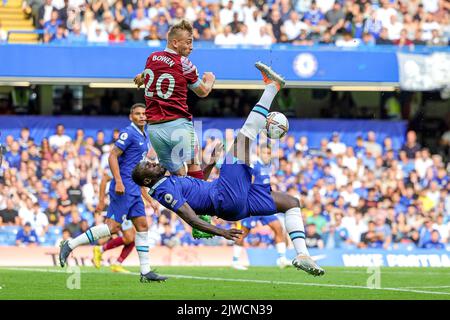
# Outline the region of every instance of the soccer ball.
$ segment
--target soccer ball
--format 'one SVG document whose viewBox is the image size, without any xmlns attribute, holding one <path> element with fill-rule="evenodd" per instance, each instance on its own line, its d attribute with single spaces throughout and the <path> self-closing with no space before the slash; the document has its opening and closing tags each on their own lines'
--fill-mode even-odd
<svg viewBox="0 0 450 320">
<path fill-rule="evenodd" d="M 272 139 L 280 139 L 284 136 L 285 136 L 289 129 L 289 124 L 288 120 L 285 115 L 279 112 L 271 112 L 267 115 L 266 124 L 267 136 Z"/>
</svg>

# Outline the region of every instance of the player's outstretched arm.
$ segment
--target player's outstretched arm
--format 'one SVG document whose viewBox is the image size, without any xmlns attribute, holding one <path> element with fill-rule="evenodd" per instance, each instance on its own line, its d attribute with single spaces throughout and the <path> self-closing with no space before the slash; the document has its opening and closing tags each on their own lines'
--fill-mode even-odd
<svg viewBox="0 0 450 320">
<path fill-rule="evenodd" d="M 211 72 L 205 72 L 203 75 L 202 80 L 198 86 L 192 89 L 193 92 L 198 96 L 203 98 L 204 97 L 208 96 L 210 92 L 211 92 L 215 82 L 215 75 Z"/>
<path fill-rule="evenodd" d="M 221 236 L 229 240 L 238 240 L 242 234 L 242 230 L 232 229 L 227 230 L 219 228 L 214 226 L 199 218 L 190 206 L 185 202 L 177 211 L 176 213 L 185 221 L 192 227 L 197 229 L 201 231 L 216 235 Z"/>
<path fill-rule="evenodd" d="M 99 188 L 99 200 L 97 206 L 95 210 L 95 213 L 100 213 L 104 210 L 105 206 L 106 186 L 109 181 L 113 179 L 105 172 L 102 177 Z"/>
</svg>

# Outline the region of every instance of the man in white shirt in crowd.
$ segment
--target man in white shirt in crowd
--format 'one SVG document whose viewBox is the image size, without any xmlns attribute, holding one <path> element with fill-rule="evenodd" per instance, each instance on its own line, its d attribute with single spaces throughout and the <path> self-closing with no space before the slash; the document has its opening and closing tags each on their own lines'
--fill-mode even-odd
<svg viewBox="0 0 450 320">
<path fill-rule="evenodd" d="M 68 136 L 64 134 L 65 130 L 64 126 L 62 124 L 58 124 L 56 127 L 56 134 L 49 137 L 49 144 L 52 149 L 58 149 L 66 144 L 66 143 L 71 141 L 72 139 Z"/>
<path fill-rule="evenodd" d="M 231 31 L 231 27 L 227 24 L 224 28 L 223 33 L 219 33 L 215 38 L 215 45 L 224 46 L 230 46 L 237 45 L 238 43 L 238 39 L 235 34 L 234 35 Z"/>
<path fill-rule="evenodd" d="M 308 31 L 308 25 L 300 20 L 299 15 L 296 11 L 292 11 L 288 20 L 285 21 L 283 25 L 285 33 L 286 33 L 288 40 L 294 40 L 300 34 L 301 30 L 305 30 Z"/>
<path fill-rule="evenodd" d="M 140 36 L 141 40 L 145 38 L 149 33 L 149 29 L 152 23 L 150 19 L 146 17 L 145 16 L 144 9 L 140 8 L 136 11 L 136 17 L 132 19 L 131 24 L 131 30 L 135 29 L 139 29 L 140 31 Z"/>
<path fill-rule="evenodd" d="M 222 26 L 226 26 L 227 25 L 233 21 L 233 12 L 234 14 L 233 5 L 233 1 L 231 0 L 229 0 L 226 5 L 221 9 L 219 13 L 220 19 Z"/>
<path fill-rule="evenodd" d="M 346 151 L 346 145 L 340 141 L 340 136 L 338 132 L 334 132 L 332 136 L 332 140 L 328 143 L 327 148 L 328 149 L 330 149 L 333 155 L 337 155 L 344 154 Z"/>
</svg>

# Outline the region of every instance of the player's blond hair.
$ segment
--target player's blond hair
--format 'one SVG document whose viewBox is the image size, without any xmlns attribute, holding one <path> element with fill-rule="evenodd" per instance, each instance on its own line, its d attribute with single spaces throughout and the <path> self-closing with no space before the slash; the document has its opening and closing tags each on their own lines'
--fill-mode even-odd
<svg viewBox="0 0 450 320">
<path fill-rule="evenodd" d="M 193 33 L 193 27 L 191 23 L 189 21 L 185 20 L 181 20 L 179 23 L 175 24 L 169 29 L 168 34 L 168 41 L 170 41 L 177 36 L 180 32 L 185 31 L 187 31 L 191 36 Z"/>
</svg>

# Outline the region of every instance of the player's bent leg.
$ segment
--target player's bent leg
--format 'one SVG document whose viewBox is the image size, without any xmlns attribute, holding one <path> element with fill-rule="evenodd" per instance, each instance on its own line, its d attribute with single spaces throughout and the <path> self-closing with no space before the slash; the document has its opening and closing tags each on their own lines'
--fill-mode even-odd
<svg viewBox="0 0 450 320">
<path fill-rule="evenodd" d="M 274 234 L 274 240 L 276 249 L 278 254 L 277 263 L 277 264 L 280 268 L 284 268 L 289 266 L 290 265 L 290 261 L 286 258 L 286 247 L 284 231 L 280 221 L 278 219 L 269 223 L 268 226 L 273 230 Z"/>
<path fill-rule="evenodd" d="M 116 230 L 113 225 L 108 223 L 95 226 L 90 228 L 85 232 L 74 239 L 70 240 L 66 240 L 61 242 L 60 247 L 59 258 L 61 267 L 65 266 L 67 259 L 71 252 L 77 247 L 81 245 L 89 244 L 94 244 L 94 242 L 101 238 L 108 237 Z"/>
<path fill-rule="evenodd" d="M 294 245 L 294 247 L 297 253 L 297 257 L 291 262 L 295 267 L 315 276 L 320 276 L 324 274 L 324 270 L 313 261 L 309 254 L 305 240 L 305 231 L 299 203 L 298 199 L 288 195 L 278 192 L 272 192 L 272 196 L 278 211 L 285 213 L 285 226 L 288 234 Z"/>
<path fill-rule="evenodd" d="M 262 74 L 264 83 L 266 84 L 263 94 L 248 116 L 229 152 L 233 158 L 237 158 L 247 164 L 249 164 L 249 148 L 251 144 L 256 138 L 259 133 L 266 125 L 266 118 L 270 110 L 271 105 L 277 93 L 285 84 L 283 78 L 263 63 L 258 62 L 254 65 L 259 69 Z M 229 157 L 225 159 L 229 163 L 231 163 Z"/>
<path fill-rule="evenodd" d="M 122 224 L 122 232 L 123 234 L 122 239 L 123 247 L 119 256 L 111 265 L 111 271 L 121 273 L 131 273 L 127 270 L 122 266 L 123 261 L 127 258 L 134 248 L 136 243 L 134 242 L 135 236 L 135 232 L 131 221 L 127 220 Z"/>
<path fill-rule="evenodd" d="M 243 233 L 239 239 L 235 241 L 234 245 L 233 246 L 233 258 L 231 267 L 234 269 L 239 270 L 245 270 L 249 269 L 241 264 L 240 264 L 239 260 L 244 244 L 244 240 L 245 238 L 248 234 L 250 230 L 242 225 L 241 231 L 242 229 Z"/>
<path fill-rule="evenodd" d="M 135 226 L 137 232 L 136 233 L 135 243 L 139 258 L 140 264 L 141 282 L 164 281 L 168 278 L 157 274 L 150 269 L 149 257 L 148 226 L 147 221 L 145 216 L 141 216 L 132 218 L 133 225 Z"/>
</svg>

